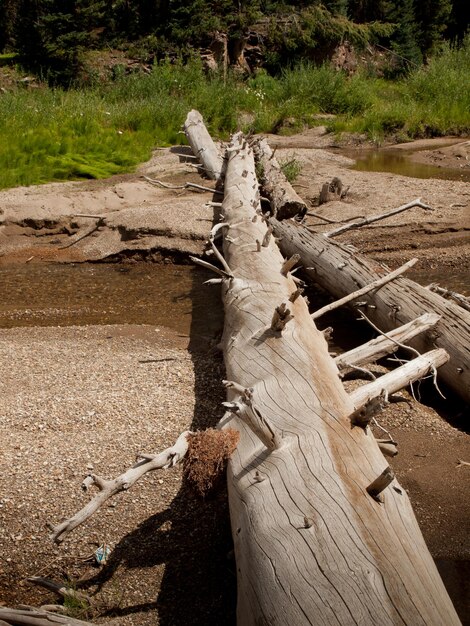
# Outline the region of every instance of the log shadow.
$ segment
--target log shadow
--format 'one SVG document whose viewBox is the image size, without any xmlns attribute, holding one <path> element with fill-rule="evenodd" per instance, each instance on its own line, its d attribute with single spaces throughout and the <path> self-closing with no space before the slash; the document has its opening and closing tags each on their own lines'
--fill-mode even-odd
<svg viewBox="0 0 470 626">
<path fill-rule="evenodd" d="M 98 592 L 112 578 L 119 568 L 149 568 L 161 564 L 165 565 L 159 591 L 155 593 L 155 601 L 109 610 L 108 615 L 119 616 L 149 612 L 149 620 L 157 621 L 154 612 L 158 613 L 158 623 L 162 626 L 196 625 L 215 626 L 235 624 L 236 582 L 235 565 L 231 557 L 233 545 L 231 535 L 226 488 L 224 480 L 219 489 L 203 500 L 183 481 L 179 492 L 167 509 L 149 517 L 116 545 L 103 569 L 94 577 L 83 582 L 81 586 L 97 585 Z M 194 385 L 195 405 L 190 430 L 196 430 L 215 426 L 223 414 L 222 402 L 225 398 L 225 390 L 220 382 L 225 376 L 222 355 L 213 349 L 222 331 L 223 319 L 220 287 L 206 286 L 202 283 L 213 275 L 202 269 L 194 268 L 191 289 L 192 317 L 188 349 L 193 362 L 195 381 Z"/>
</svg>

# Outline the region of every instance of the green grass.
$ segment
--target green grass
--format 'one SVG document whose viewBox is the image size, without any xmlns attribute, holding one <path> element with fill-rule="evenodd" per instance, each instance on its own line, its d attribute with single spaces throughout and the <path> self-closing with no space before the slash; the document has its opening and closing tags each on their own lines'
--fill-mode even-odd
<svg viewBox="0 0 470 626">
<path fill-rule="evenodd" d="M 280 161 L 280 168 L 287 180 L 291 183 L 295 182 L 302 170 L 302 164 L 297 158 L 293 157 L 292 158 Z"/>
<path fill-rule="evenodd" d="M 185 66 L 165 64 L 155 66 L 150 75 L 133 75 L 91 88 L 64 91 L 45 88 L 11 91 L 0 95 L 0 188 L 82 178 L 100 178 L 130 170 L 150 156 L 152 148 L 181 142 L 183 137 L 178 133 L 190 108 L 200 109 L 212 134 L 224 138 L 241 126 L 244 131 L 265 132 L 282 129 L 285 120 L 292 131 L 316 123 L 313 116 L 317 113 L 333 113 L 338 116 L 328 124 L 334 132 L 357 132 L 379 142 L 391 134 L 404 140 L 417 137 L 470 132 L 470 91 L 468 81 L 470 62 L 470 37 L 459 51 L 447 48 L 425 68 L 419 69 L 400 81 L 392 82 L 359 74 L 349 78 L 326 65 L 317 67 L 306 64 L 284 72 L 275 78 L 262 72 L 244 83 L 230 75 L 225 84 L 219 76 L 206 77 L 197 62 Z"/>
</svg>

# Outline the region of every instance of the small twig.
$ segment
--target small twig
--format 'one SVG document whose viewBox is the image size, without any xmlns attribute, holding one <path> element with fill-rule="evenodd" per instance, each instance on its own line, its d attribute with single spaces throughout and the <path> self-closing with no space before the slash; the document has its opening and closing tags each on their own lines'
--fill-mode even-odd
<svg viewBox="0 0 470 626">
<path fill-rule="evenodd" d="M 200 164 L 186 163 L 186 166 L 189 167 L 198 168 L 196 169 L 211 173 L 217 176 L 221 176 L 222 172 L 218 172 L 211 169 L 207 168 Z"/>
<path fill-rule="evenodd" d="M 327 223 L 333 224 L 338 223 L 338 220 L 333 220 L 320 215 L 320 214 L 314 212 L 309 210 L 310 211 L 307 211 L 306 215 L 314 217 L 323 221 Z"/>
<path fill-rule="evenodd" d="M 195 263 L 200 265 L 218 274 L 224 278 L 233 278 L 233 274 L 219 268 L 212 264 L 208 262 L 193 256 L 188 257 Z"/>
<path fill-rule="evenodd" d="M 174 155 L 181 158 L 193 160 L 199 160 L 197 156 L 188 153 L 188 154 L 173 152 Z"/>
<path fill-rule="evenodd" d="M 167 189 L 177 190 L 190 189 L 194 189 L 211 193 L 223 195 L 224 191 L 216 189 L 196 184 L 196 183 L 187 182 L 183 185 L 170 185 L 159 180 L 153 179 L 148 177 L 144 175 L 143 178 L 152 184 L 160 186 Z"/>
</svg>

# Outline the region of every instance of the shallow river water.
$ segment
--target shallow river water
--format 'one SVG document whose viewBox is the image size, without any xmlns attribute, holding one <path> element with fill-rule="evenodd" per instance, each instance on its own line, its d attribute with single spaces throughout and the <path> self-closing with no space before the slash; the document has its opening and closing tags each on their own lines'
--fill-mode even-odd
<svg viewBox="0 0 470 626">
<path fill-rule="evenodd" d="M 385 147 L 387 148 L 355 150 L 341 150 L 340 152 L 356 161 L 352 168 L 360 171 L 383 172 L 389 172 L 394 174 L 417 178 L 426 179 L 430 178 L 448 180 L 454 180 L 464 182 L 470 182 L 470 169 L 466 160 L 463 164 L 461 168 L 452 168 L 440 167 L 430 164 L 416 162 L 410 158 L 412 154 L 424 149 L 411 148 L 401 148 Z M 439 147 L 444 147 L 444 143 Z M 449 145 L 456 142 L 450 142 Z"/>
</svg>

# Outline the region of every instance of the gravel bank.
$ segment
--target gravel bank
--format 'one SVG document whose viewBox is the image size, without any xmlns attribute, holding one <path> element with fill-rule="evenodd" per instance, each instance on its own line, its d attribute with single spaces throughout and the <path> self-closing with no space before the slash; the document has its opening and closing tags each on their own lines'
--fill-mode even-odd
<svg viewBox="0 0 470 626">
<path fill-rule="evenodd" d="M 220 415 L 222 362 L 187 350 L 187 339 L 154 326 L 93 326 L 60 328 L 31 328 L 0 330 L 0 434 L 3 452 L 0 464 L 0 602 L 7 604 L 25 603 L 38 605 L 57 601 L 53 594 L 25 583 L 25 576 L 40 575 L 63 581 L 70 577 L 74 586 L 84 586 L 93 596 L 96 607 L 91 616 L 97 622 L 113 617 L 114 624 L 179 624 L 178 616 L 188 624 L 229 624 L 234 577 L 225 556 L 231 547 L 224 494 L 202 503 L 182 485 L 180 468 L 148 475 L 128 493 L 121 494 L 57 547 L 50 542 L 47 523 L 56 523 L 83 506 L 90 496 L 79 491 L 82 478 L 89 470 L 110 479 L 128 468 L 138 451 L 157 452 L 172 444 L 182 430 L 214 425 Z M 86 560 L 102 542 L 113 549 L 108 565 L 101 570 Z"/>
</svg>

